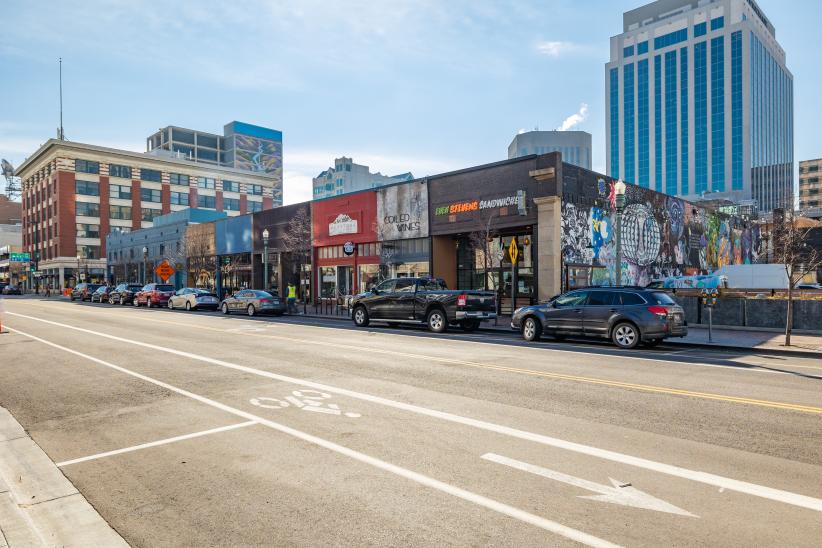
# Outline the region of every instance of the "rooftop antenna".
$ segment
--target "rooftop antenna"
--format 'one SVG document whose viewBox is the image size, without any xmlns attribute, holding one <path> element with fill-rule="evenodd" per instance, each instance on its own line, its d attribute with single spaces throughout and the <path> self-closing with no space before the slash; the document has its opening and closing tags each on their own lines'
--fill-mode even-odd
<svg viewBox="0 0 822 548">
<path fill-rule="evenodd" d="M 62 57 L 58 58 L 59 70 L 59 118 L 58 139 L 65 140 L 63 125 L 63 115 L 62 92 Z"/>
</svg>

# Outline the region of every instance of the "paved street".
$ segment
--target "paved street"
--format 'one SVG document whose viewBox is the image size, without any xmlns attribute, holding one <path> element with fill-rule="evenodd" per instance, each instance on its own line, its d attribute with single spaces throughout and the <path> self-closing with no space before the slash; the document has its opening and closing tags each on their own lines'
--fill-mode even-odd
<svg viewBox="0 0 822 548">
<path fill-rule="evenodd" d="M 264 319 L 9 297 L 0 338 L 0 401 L 99 513 L 131 545 L 547 546 L 583 545 L 600 546 L 819 546 L 822 524 L 822 360 L 805 357 L 724 352 L 671 346 L 623 352 L 604 344 L 577 342 L 525 344 L 513 332 L 433 335 L 421 330 L 380 327 L 358 330 L 346 322 L 306 318 Z"/>
</svg>

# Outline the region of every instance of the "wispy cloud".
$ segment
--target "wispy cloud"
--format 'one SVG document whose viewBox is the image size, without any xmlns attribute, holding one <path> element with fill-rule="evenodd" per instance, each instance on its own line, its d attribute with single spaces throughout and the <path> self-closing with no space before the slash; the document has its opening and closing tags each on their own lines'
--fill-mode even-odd
<svg viewBox="0 0 822 548">
<path fill-rule="evenodd" d="M 588 115 L 588 106 L 586 103 L 582 103 L 578 111 L 565 119 L 557 129 L 559 131 L 566 131 L 570 130 L 587 119 Z"/>
<path fill-rule="evenodd" d="M 579 52 L 582 48 L 581 46 L 572 42 L 564 41 L 543 41 L 536 44 L 536 51 L 540 54 L 556 58 L 572 53 Z"/>
</svg>

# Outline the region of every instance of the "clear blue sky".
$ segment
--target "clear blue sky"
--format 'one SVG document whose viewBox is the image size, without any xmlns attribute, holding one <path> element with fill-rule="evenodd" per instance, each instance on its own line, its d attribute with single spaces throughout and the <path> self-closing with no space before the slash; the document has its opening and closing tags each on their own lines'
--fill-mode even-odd
<svg viewBox="0 0 822 548">
<path fill-rule="evenodd" d="M 334 157 L 345 155 L 389 175 L 410 170 L 418 176 L 504 159 L 511 138 L 520 128 L 554 129 L 586 103 L 588 116 L 575 127 L 593 133 L 594 169 L 604 172 L 604 64 L 608 59 L 609 37 L 621 32 L 621 12 L 647 3 L 640 0 L 572 0 L 507 2 L 440 0 L 350 2 L 238 0 L 233 2 L 197 0 L 158 1 L 103 0 L 53 1 L 5 0 L 3 4 L 0 39 L 0 155 L 17 165 L 57 131 L 57 57 L 64 58 L 64 128 L 68 139 L 144 152 L 146 137 L 160 127 L 171 124 L 220 133 L 224 123 L 238 119 L 284 131 L 285 197 L 287 204 L 311 197 L 310 178 L 332 163 Z M 775 26 L 795 79 L 796 160 L 822 156 L 819 129 L 822 125 L 822 74 L 816 42 L 822 22 L 822 3 L 817 0 L 757 0 Z"/>
</svg>

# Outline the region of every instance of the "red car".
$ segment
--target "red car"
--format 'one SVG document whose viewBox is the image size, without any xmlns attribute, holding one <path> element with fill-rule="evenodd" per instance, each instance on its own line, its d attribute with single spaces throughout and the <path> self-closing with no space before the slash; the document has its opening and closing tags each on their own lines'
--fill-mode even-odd
<svg viewBox="0 0 822 548">
<path fill-rule="evenodd" d="M 133 306 L 138 307 L 144 305 L 149 308 L 157 306 L 167 306 L 168 300 L 174 293 L 174 286 L 170 284 L 163 284 L 151 283 L 144 286 L 142 290 L 136 293 L 133 300 Z"/>
</svg>

